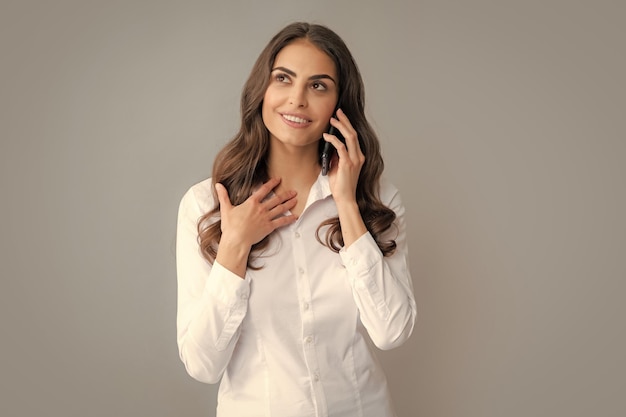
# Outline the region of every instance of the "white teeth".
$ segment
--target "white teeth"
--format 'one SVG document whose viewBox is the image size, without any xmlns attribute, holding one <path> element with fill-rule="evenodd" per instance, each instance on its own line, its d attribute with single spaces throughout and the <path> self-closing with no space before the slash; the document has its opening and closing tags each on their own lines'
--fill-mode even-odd
<svg viewBox="0 0 626 417">
<path fill-rule="evenodd" d="M 299 123 L 304 123 L 308 122 L 308 120 L 293 116 L 289 115 L 283 115 L 284 118 L 292 122 Z"/>
</svg>

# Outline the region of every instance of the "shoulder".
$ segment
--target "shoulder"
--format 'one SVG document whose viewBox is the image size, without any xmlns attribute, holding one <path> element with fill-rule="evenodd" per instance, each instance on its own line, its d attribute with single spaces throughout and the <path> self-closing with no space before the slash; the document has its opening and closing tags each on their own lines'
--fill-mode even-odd
<svg viewBox="0 0 626 417">
<path fill-rule="evenodd" d="M 381 176 L 379 183 L 379 195 L 382 203 L 389 206 L 391 202 L 399 198 L 399 192 L 396 186 L 388 180 L 385 176 Z"/>
<path fill-rule="evenodd" d="M 183 196 L 181 200 L 181 207 L 194 208 L 202 213 L 205 213 L 211 210 L 215 207 L 215 200 L 212 182 L 212 178 L 208 178 L 195 184 L 190 187 Z"/>
<path fill-rule="evenodd" d="M 383 204 L 391 209 L 395 212 L 397 216 L 402 216 L 405 211 L 404 205 L 399 192 L 398 188 L 385 177 L 381 176 L 379 183 L 379 193 L 380 199 Z"/>
</svg>

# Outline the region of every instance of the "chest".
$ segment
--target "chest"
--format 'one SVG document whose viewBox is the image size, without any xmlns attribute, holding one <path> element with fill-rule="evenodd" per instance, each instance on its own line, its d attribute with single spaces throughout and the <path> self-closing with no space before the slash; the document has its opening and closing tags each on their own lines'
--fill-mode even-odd
<svg viewBox="0 0 626 417">
<path fill-rule="evenodd" d="M 331 325 L 344 317 L 353 322 L 357 312 L 346 270 L 341 261 L 340 255 L 320 243 L 316 237 L 320 223 L 326 218 L 332 217 L 334 205 L 326 203 L 315 207 L 309 207 L 302 217 L 294 224 L 276 231 L 271 237 L 269 248 L 256 260 L 261 269 L 247 271 L 251 284 L 248 311 L 249 325 L 258 326 L 264 329 L 274 329 L 281 333 L 291 332 L 296 336 L 301 330 L 302 320 L 313 319 L 318 326 Z M 318 233 L 324 241 L 326 228 L 321 228 Z"/>
</svg>

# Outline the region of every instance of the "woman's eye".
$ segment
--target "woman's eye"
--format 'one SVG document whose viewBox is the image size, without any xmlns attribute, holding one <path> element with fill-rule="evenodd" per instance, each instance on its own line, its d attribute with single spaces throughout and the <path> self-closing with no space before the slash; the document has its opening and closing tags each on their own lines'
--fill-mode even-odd
<svg viewBox="0 0 626 417">
<path fill-rule="evenodd" d="M 316 90 L 322 91 L 326 90 L 326 85 L 320 82 L 314 82 L 312 85 L 312 87 Z"/>
<path fill-rule="evenodd" d="M 282 83 L 283 82 L 289 82 L 289 81 L 288 77 L 284 74 L 278 74 L 275 76 L 275 80 Z"/>
</svg>

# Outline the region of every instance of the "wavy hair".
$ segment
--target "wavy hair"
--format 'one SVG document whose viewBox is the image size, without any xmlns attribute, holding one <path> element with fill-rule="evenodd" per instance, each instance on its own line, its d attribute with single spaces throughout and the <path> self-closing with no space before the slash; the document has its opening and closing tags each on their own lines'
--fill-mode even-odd
<svg viewBox="0 0 626 417">
<path fill-rule="evenodd" d="M 270 140 L 269 133 L 263 122 L 261 110 L 264 97 L 270 79 L 271 69 L 278 53 L 286 46 L 295 40 L 304 39 L 312 43 L 332 59 L 337 68 L 339 88 L 339 101 L 343 110 L 358 133 L 360 146 L 365 158 L 356 189 L 356 199 L 366 227 L 385 256 L 392 254 L 397 246 L 394 240 L 383 241 L 381 236 L 393 223 L 396 217 L 394 211 L 384 205 L 379 198 L 379 181 L 384 165 L 377 136 L 365 117 L 364 85 L 356 63 L 344 42 L 336 33 L 322 25 L 297 22 L 287 26 L 274 36 L 258 57 L 243 88 L 240 107 L 241 117 L 241 128 L 217 155 L 214 162 L 212 174 L 213 185 L 219 182 L 227 188 L 232 205 L 239 205 L 249 197 L 257 186 L 268 180 L 267 158 Z M 198 225 L 198 238 L 202 254 L 210 263 L 214 263 L 221 234 L 221 227 L 219 203 L 213 187 L 215 207 L 200 218 Z M 335 217 L 323 221 L 319 226 L 316 233 L 317 240 L 337 253 L 344 244 L 339 218 Z M 254 269 L 253 262 L 268 245 L 271 234 L 252 246 L 247 267 Z M 326 229 L 325 236 L 321 237 L 321 229 Z"/>
</svg>

